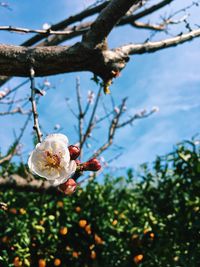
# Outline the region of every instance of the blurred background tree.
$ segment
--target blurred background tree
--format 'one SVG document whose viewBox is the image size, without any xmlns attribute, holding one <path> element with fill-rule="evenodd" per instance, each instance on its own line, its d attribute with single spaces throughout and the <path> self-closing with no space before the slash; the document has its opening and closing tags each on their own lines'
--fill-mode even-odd
<svg viewBox="0 0 200 267">
<path fill-rule="evenodd" d="M 199 140 L 179 144 L 173 152 L 163 157 L 158 157 L 152 166 L 142 165 L 138 171 L 128 170 L 126 176 L 114 177 L 106 174 L 101 184 L 92 177 L 86 187 L 80 187 L 72 197 L 64 197 L 59 193 L 39 189 L 21 188 L 16 185 L 1 184 L 1 200 L 9 205 L 8 211 L 1 211 L 0 215 L 1 221 L 0 231 L 1 235 L 1 266 L 62 266 L 136 266 L 140 264 L 144 266 L 199 266 L 200 250 L 199 244 L 200 222 L 200 200 L 199 196 L 200 182 L 200 153 Z"/>
</svg>

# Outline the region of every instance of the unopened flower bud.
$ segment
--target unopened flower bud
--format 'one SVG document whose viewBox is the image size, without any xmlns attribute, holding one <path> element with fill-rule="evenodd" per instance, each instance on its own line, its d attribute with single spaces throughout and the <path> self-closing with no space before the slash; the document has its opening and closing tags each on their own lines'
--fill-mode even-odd
<svg viewBox="0 0 200 267">
<path fill-rule="evenodd" d="M 69 149 L 70 157 L 71 160 L 74 160 L 78 158 L 80 154 L 80 148 L 77 146 L 71 145 L 67 148 Z"/>
<path fill-rule="evenodd" d="M 65 194 L 68 195 L 72 195 L 76 190 L 77 184 L 74 180 L 74 179 L 69 178 L 67 181 L 59 186 L 59 190 Z"/>
<path fill-rule="evenodd" d="M 90 160 L 89 161 L 82 164 L 83 171 L 97 171 L 101 169 L 101 165 L 98 159 L 94 158 Z"/>
<path fill-rule="evenodd" d="M 77 165 L 80 165 L 81 163 L 81 161 L 77 159 L 75 161 Z"/>
</svg>

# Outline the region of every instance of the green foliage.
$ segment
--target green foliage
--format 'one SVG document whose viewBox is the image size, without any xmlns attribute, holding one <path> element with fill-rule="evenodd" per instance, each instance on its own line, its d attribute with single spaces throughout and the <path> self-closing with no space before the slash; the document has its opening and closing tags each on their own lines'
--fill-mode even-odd
<svg viewBox="0 0 200 267">
<path fill-rule="evenodd" d="M 200 150 L 198 145 L 192 142 L 186 142 L 177 147 L 174 152 L 162 158 L 158 157 L 151 169 L 146 165 L 142 165 L 139 173 L 128 170 L 126 177 L 120 177 L 114 178 L 108 175 L 104 176 L 104 182 L 99 184 L 95 179 L 89 182 L 85 188 L 79 190 L 71 197 L 67 197 L 59 193 L 55 195 L 33 192 L 26 192 L 3 188 L 0 197 L 0 201 L 6 202 L 9 206 L 8 212 L 1 211 L 0 216 L 1 223 L 0 228 L 0 266 L 11 266 L 15 257 L 15 264 L 22 264 L 22 266 L 38 266 L 39 259 L 44 259 L 47 266 L 54 266 L 54 258 L 61 259 L 61 266 L 97 266 L 126 267 L 139 265 L 145 267 L 179 267 L 195 267 L 200 266 L 200 176 Z M 16 257 L 20 258 L 16 263 Z"/>
</svg>

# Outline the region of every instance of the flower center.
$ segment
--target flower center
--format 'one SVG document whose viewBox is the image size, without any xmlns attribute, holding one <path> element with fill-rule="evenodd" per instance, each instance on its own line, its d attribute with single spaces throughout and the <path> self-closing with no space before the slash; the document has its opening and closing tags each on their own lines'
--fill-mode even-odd
<svg viewBox="0 0 200 267">
<path fill-rule="evenodd" d="M 49 151 L 45 151 L 46 157 L 46 164 L 45 166 L 53 167 L 54 168 L 58 168 L 60 167 L 61 159 L 59 155 L 50 153 Z"/>
</svg>

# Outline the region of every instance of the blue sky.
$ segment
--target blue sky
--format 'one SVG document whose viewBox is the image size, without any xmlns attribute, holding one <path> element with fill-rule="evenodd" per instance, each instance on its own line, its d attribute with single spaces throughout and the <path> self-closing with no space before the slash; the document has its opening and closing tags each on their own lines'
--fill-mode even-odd
<svg viewBox="0 0 200 267">
<path fill-rule="evenodd" d="M 135 122 L 132 127 L 128 126 L 117 133 L 115 140 L 115 144 L 125 147 L 124 154 L 113 164 L 117 166 L 124 166 L 131 167 L 144 162 L 153 161 L 156 155 L 162 155 L 170 152 L 175 144 L 182 140 L 190 138 L 199 132 L 200 120 L 200 78 L 199 71 L 200 67 L 199 38 L 189 43 L 152 54 L 131 57 L 130 62 L 111 88 L 113 96 L 117 104 L 125 96 L 129 97 L 127 105 L 128 114 L 132 114 L 144 108 L 148 110 L 157 105 L 161 111 L 146 119 Z M 48 77 L 49 81 L 57 87 L 49 91 L 41 101 L 39 108 L 40 114 L 40 121 L 45 132 L 51 133 L 55 124 L 59 123 L 63 128 L 63 133 L 68 135 L 72 143 L 77 141 L 74 126 L 74 119 L 66 106 L 64 97 L 70 97 L 72 106 L 75 102 L 75 76 L 80 76 L 82 92 L 86 99 L 88 89 L 97 91 L 97 87 L 91 81 L 92 73 L 73 73 Z M 61 0 L 25 1 L 27 0 L 13 1 L 9 0 L 13 12 L 0 7 L 1 25 L 8 25 L 39 29 L 46 22 L 53 24 L 81 10 L 94 1 L 86 0 L 77 0 L 71 1 Z M 13 128 L 18 132 L 25 118 L 20 115 L 0 117 L 0 148 L 4 153 L 13 140 Z M 126 43 L 143 41 L 148 32 L 135 30 L 129 27 L 120 28 L 110 34 L 109 41 L 110 48 Z M 0 32 L 0 43 L 19 44 L 31 36 L 4 32 Z M 24 137 L 24 161 L 28 153 L 32 148 L 31 135 L 31 124 Z M 192 8 L 190 20 L 192 24 L 200 24 L 199 17 L 199 8 Z M 163 10 L 162 14 L 172 12 L 181 6 L 184 1 L 176 0 L 175 4 Z M 18 96 L 27 95 L 30 91 L 28 84 L 18 92 Z M 14 78 L 6 86 L 12 87 L 24 80 L 21 78 Z M 97 138 L 106 138 L 107 132 L 101 128 L 96 134 Z M 112 150 L 104 155 L 105 159 L 111 158 L 114 154 Z M 152 15 L 151 21 L 156 22 L 159 15 Z M 71 40 L 66 44 L 72 44 L 79 39 Z M 110 101 L 108 96 L 104 96 L 106 103 Z M 193 1 L 185 0 L 185 6 Z M 154 38 L 160 39 L 162 34 Z M 37 79 L 38 83 L 44 79 Z M 143 20 L 148 21 L 149 17 Z"/>
</svg>

